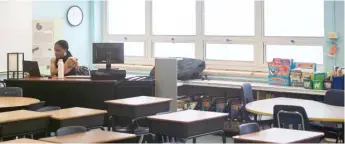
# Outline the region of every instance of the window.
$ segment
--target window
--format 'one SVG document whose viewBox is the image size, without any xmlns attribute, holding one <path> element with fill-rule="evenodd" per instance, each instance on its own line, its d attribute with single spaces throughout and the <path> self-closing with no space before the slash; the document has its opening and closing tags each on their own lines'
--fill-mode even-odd
<svg viewBox="0 0 345 144">
<path fill-rule="evenodd" d="M 195 0 L 153 0 L 152 3 L 152 20 L 153 18 L 152 24 L 153 34 L 156 35 L 195 35 L 196 33 L 196 4 Z"/>
<path fill-rule="evenodd" d="M 125 56 L 139 56 L 143 57 L 144 55 L 144 43 L 142 42 L 125 42 L 124 45 L 124 52 Z"/>
<path fill-rule="evenodd" d="M 145 0 L 109 0 L 108 3 L 108 33 L 111 34 L 125 34 L 130 35 L 141 34 L 145 34 Z"/>
<path fill-rule="evenodd" d="M 268 62 L 273 60 L 273 58 L 285 58 L 294 59 L 294 61 L 299 62 L 314 62 L 318 64 L 323 64 L 323 47 L 321 46 L 304 46 L 286 45 L 267 45 L 266 48 L 266 61 Z"/>
<path fill-rule="evenodd" d="M 324 0 L 265 0 L 264 5 L 265 10 L 264 14 L 265 18 L 265 36 L 288 36 L 311 37 L 323 37 L 324 33 Z"/>
<path fill-rule="evenodd" d="M 206 44 L 206 59 L 213 60 L 224 60 L 243 61 L 254 61 L 254 49 L 253 45 L 239 44 Z"/>
<path fill-rule="evenodd" d="M 183 57 L 194 58 L 194 44 L 192 43 L 155 43 L 154 46 L 154 56 L 157 57 Z"/>
<path fill-rule="evenodd" d="M 125 53 L 126 59 L 125 63 L 129 64 L 144 65 L 154 65 L 154 57 L 184 57 L 201 59 L 206 61 L 208 68 L 214 69 L 231 70 L 258 71 L 267 72 L 267 62 L 275 58 L 292 58 L 297 62 L 312 62 L 317 64 L 322 67 L 323 63 L 324 23 L 324 0 L 107 0 L 105 3 L 107 10 L 106 19 L 104 23 L 103 38 L 104 41 L 110 41 L 125 42 Z"/>
<path fill-rule="evenodd" d="M 254 27 L 255 29 L 254 4 L 255 4 L 254 0 L 204 0 L 205 14 L 205 35 L 222 35 L 245 36 L 254 36 L 255 32 Z"/>
</svg>

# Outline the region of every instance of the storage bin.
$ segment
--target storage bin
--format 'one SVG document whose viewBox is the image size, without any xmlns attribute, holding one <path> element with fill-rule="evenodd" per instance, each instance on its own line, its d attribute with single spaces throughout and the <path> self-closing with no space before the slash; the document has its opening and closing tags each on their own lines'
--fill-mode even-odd
<svg viewBox="0 0 345 144">
<path fill-rule="evenodd" d="M 317 80 L 313 80 L 313 89 L 318 90 L 323 90 L 324 89 L 324 85 L 323 81 Z"/>
<path fill-rule="evenodd" d="M 333 77 L 332 85 L 332 89 L 337 89 L 344 90 L 344 76 L 339 76 L 341 77 Z"/>
<path fill-rule="evenodd" d="M 313 87 L 312 81 L 309 79 L 304 79 L 303 84 L 304 82 L 304 88 L 308 89 L 312 89 Z"/>
</svg>

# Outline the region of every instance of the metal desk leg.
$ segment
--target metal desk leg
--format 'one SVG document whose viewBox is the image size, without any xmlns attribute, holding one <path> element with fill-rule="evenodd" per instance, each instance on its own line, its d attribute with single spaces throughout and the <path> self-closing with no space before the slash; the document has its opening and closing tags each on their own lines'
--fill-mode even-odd
<svg viewBox="0 0 345 144">
<path fill-rule="evenodd" d="M 226 144 L 226 135 L 224 131 L 222 131 L 221 134 L 222 136 L 222 140 L 223 144 Z"/>
<path fill-rule="evenodd" d="M 256 98 L 256 100 L 259 100 L 260 96 L 260 91 L 257 91 Z"/>
</svg>

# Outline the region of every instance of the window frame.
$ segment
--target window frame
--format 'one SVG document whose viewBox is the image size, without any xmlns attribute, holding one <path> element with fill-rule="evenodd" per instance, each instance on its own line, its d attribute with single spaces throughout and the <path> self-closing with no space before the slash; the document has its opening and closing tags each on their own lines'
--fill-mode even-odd
<svg viewBox="0 0 345 144">
<path fill-rule="evenodd" d="M 125 64 L 136 65 L 154 65 L 154 42 L 167 42 L 184 43 L 188 42 L 195 43 L 195 58 L 205 60 L 207 64 L 207 69 L 240 71 L 263 72 L 267 72 L 267 63 L 265 57 L 265 45 L 269 44 L 286 45 L 309 45 L 324 46 L 324 37 L 302 37 L 298 36 L 294 37 L 270 36 L 264 36 L 264 1 L 255 1 L 255 36 L 228 36 L 204 35 L 204 0 L 196 0 L 196 35 L 153 35 L 152 28 L 152 0 L 146 0 L 145 7 L 145 35 L 112 35 L 108 34 L 108 9 L 107 0 L 103 2 L 104 9 L 103 10 L 103 19 L 102 38 L 103 42 L 117 41 L 118 42 L 144 42 L 145 44 L 144 57 L 125 56 Z M 254 62 L 222 60 L 206 60 L 206 43 L 227 44 L 254 44 Z M 318 70 L 323 70 L 324 65 L 318 65 Z M 292 39 L 295 43 L 290 43 Z M 174 41 L 171 41 L 173 37 Z"/>
</svg>

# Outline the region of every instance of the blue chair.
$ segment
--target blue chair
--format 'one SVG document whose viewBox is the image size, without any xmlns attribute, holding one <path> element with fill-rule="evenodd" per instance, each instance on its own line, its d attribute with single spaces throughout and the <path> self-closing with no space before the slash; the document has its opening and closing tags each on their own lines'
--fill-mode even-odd
<svg viewBox="0 0 345 144">
<path fill-rule="evenodd" d="M 308 117 L 306 112 L 304 108 L 299 106 L 283 105 L 275 105 L 273 109 L 274 113 L 274 127 L 291 129 L 302 130 L 310 130 L 309 118 Z"/>
<path fill-rule="evenodd" d="M 4 96 L 17 97 L 21 97 L 23 96 L 23 92 L 22 88 L 18 87 L 0 87 L 0 96 Z"/>
<path fill-rule="evenodd" d="M 325 97 L 324 98 L 324 103 L 327 104 L 335 106 L 344 106 L 344 90 L 340 90 L 332 89 L 333 90 L 328 90 L 326 93 Z"/>
<path fill-rule="evenodd" d="M 249 83 L 243 83 L 241 87 L 241 101 L 243 105 L 243 107 L 241 108 L 243 120 L 244 120 L 247 122 L 256 122 L 260 125 L 266 125 L 271 126 L 273 122 L 273 118 L 272 117 L 264 116 L 260 116 L 258 120 L 258 118 L 257 115 L 253 114 L 250 113 L 245 110 L 245 105 L 249 103 L 254 101 L 254 98 L 251 84 Z"/>
<path fill-rule="evenodd" d="M 32 111 L 36 111 L 41 108 L 44 107 L 44 106 L 46 102 L 44 101 L 40 101 L 40 102 L 32 104 L 26 107 L 28 108 L 25 109 Z"/>
<path fill-rule="evenodd" d="M 57 136 L 61 136 L 68 135 L 72 134 L 85 132 L 87 131 L 85 127 L 81 126 L 67 126 L 69 127 L 65 127 L 59 128 L 56 132 Z"/>
<path fill-rule="evenodd" d="M 48 106 L 35 110 L 38 112 L 45 112 L 49 111 L 60 110 L 61 108 L 57 106 Z"/>
<path fill-rule="evenodd" d="M 345 123 L 341 123 L 323 122 L 312 122 L 310 123 L 313 129 L 324 132 L 325 133 L 325 137 L 330 138 L 335 138 L 337 143 L 341 138 L 343 140 L 344 124 Z M 333 89 L 327 91 L 323 102 L 326 104 L 336 106 L 344 106 L 344 90 L 337 90 Z"/>
<path fill-rule="evenodd" d="M 258 132 L 260 131 L 260 128 L 258 124 L 256 123 L 244 123 L 246 124 L 242 124 L 239 126 L 240 134 L 241 135 L 247 134 L 251 133 Z"/>
</svg>

